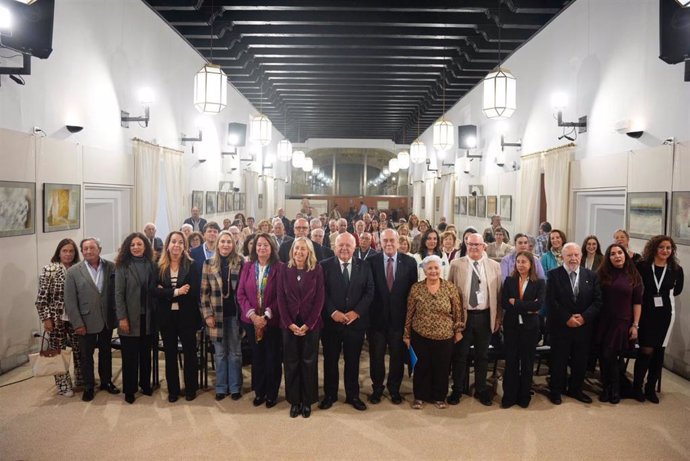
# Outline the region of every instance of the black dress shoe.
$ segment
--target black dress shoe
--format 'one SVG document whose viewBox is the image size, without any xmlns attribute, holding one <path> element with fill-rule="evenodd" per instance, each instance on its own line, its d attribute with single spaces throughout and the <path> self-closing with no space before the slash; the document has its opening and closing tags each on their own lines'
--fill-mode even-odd
<svg viewBox="0 0 690 461">
<path fill-rule="evenodd" d="M 553 393 L 549 395 L 549 399 L 553 405 L 559 405 L 562 403 L 562 399 L 560 394 Z"/>
<path fill-rule="evenodd" d="M 267 409 L 268 407 L 269 409 L 273 407 L 277 404 L 277 402 L 276 400 L 266 399 L 265 404 Z"/>
<path fill-rule="evenodd" d="M 403 400 L 402 396 L 398 393 L 392 393 L 391 396 L 391 402 L 396 405 L 402 404 Z"/>
<path fill-rule="evenodd" d="M 528 408 L 529 404 L 531 399 L 528 398 L 528 399 L 518 401 L 518 405 L 522 408 Z"/>
<path fill-rule="evenodd" d="M 216 393 L 215 395 L 215 399 L 216 401 L 220 401 L 224 399 L 226 396 L 226 394 L 224 393 Z"/>
<path fill-rule="evenodd" d="M 169 394 L 168 397 L 168 402 L 170 403 L 174 403 L 178 400 L 178 396 L 175 394 Z"/>
<path fill-rule="evenodd" d="M 374 392 L 368 397 L 368 401 L 373 404 L 377 404 L 381 402 L 381 398 L 382 394 L 379 392 Z"/>
<path fill-rule="evenodd" d="M 611 389 L 609 386 L 605 386 L 598 398 L 599 402 L 605 403 L 610 401 L 611 397 Z"/>
<path fill-rule="evenodd" d="M 241 397 L 241 393 L 237 392 L 238 393 L 232 393 L 231 396 L 232 400 L 239 400 Z"/>
<path fill-rule="evenodd" d="M 335 399 L 332 398 L 327 396 L 319 403 L 318 407 L 319 409 L 324 410 L 328 409 L 332 407 L 335 400 Z"/>
<path fill-rule="evenodd" d="M 485 390 L 481 392 L 475 392 L 475 397 L 479 400 L 481 404 L 487 406 L 491 406 L 493 402 L 492 401 L 492 397 L 489 391 Z"/>
<path fill-rule="evenodd" d="M 587 404 L 592 403 L 592 399 L 582 391 L 578 391 L 580 392 L 576 392 L 568 393 L 568 396 L 574 398 L 574 399 Z"/>
<path fill-rule="evenodd" d="M 346 404 L 347 403 L 353 406 L 356 410 L 361 411 L 365 411 L 367 408 L 365 404 L 358 398 L 354 398 L 352 399 L 346 400 Z"/>
<path fill-rule="evenodd" d="M 450 395 L 448 396 L 446 400 L 448 404 L 453 405 L 458 405 L 461 398 L 461 393 L 458 391 L 452 391 Z"/>
<path fill-rule="evenodd" d="M 125 401 L 130 404 L 133 404 L 135 400 L 135 395 L 133 394 L 125 394 Z"/>
<path fill-rule="evenodd" d="M 515 402 L 512 401 L 502 400 L 501 404 L 501 408 L 506 409 L 507 409 L 515 405 Z"/>
<path fill-rule="evenodd" d="M 187 401 L 191 401 L 195 400 L 196 396 L 196 393 L 187 393 L 185 396 L 185 400 Z"/>
<path fill-rule="evenodd" d="M 616 404 L 620 403 L 621 398 L 620 396 L 620 392 L 616 390 L 611 390 L 610 395 L 609 402 L 612 404 Z"/>
<path fill-rule="evenodd" d="M 647 400 L 655 404 L 659 404 L 659 399 L 654 389 L 647 386 L 645 390 L 645 395 L 644 393 L 646 400 Z"/>
<path fill-rule="evenodd" d="M 94 390 L 92 389 L 86 389 L 83 394 L 82 396 L 82 400 L 86 402 L 91 401 L 94 399 Z"/>
<path fill-rule="evenodd" d="M 147 396 L 152 396 L 153 392 L 153 390 L 151 387 L 147 387 L 147 388 L 142 387 L 141 390 L 142 394 L 146 395 Z"/>
<path fill-rule="evenodd" d="M 265 398 L 263 397 L 255 397 L 253 400 L 253 404 L 256 408 L 257 407 L 261 405 L 265 402 Z"/>
<path fill-rule="evenodd" d="M 639 402 L 644 402 L 646 399 L 645 395 L 641 388 L 636 388 L 634 389 L 633 390 L 633 398 L 635 399 Z"/>
<path fill-rule="evenodd" d="M 302 416 L 305 418 L 309 418 L 311 414 L 311 406 L 309 405 L 303 405 L 302 408 Z"/>
<path fill-rule="evenodd" d="M 291 418 L 296 418 L 301 412 L 301 406 L 298 404 L 293 404 L 292 406 L 291 404 L 290 412 L 289 414 Z"/>
<path fill-rule="evenodd" d="M 115 395 L 120 393 L 120 391 L 112 382 L 108 382 L 108 383 L 100 385 L 100 389 L 106 391 L 111 394 Z"/>
</svg>

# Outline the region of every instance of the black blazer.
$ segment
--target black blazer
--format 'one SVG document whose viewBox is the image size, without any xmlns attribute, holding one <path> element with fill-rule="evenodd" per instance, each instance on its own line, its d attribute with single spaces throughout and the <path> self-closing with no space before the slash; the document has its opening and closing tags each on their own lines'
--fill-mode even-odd
<svg viewBox="0 0 690 461">
<path fill-rule="evenodd" d="M 286 241 L 281 244 L 279 248 L 279 257 L 281 261 L 286 264 L 289 262 L 290 255 L 290 251 L 293 243 L 294 243 L 294 239 L 289 240 L 291 241 Z M 320 262 L 326 258 L 323 251 L 323 247 L 316 242 L 312 241 L 317 262 Z"/>
<path fill-rule="evenodd" d="M 203 218 L 199 218 L 199 232 L 203 233 L 204 229 L 205 225 L 206 227 L 207 222 L 208 221 Z M 184 224 L 188 224 L 192 225 L 192 228 L 194 225 L 192 219 L 192 217 L 188 217 L 190 218 L 185 219 L 183 223 Z"/>
<path fill-rule="evenodd" d="M 369 309 L 374 293 L 374 284 L 369 264 L 353 257 L 349 287 L 345 283 L 338 257 L 333 257 L 320 262 L 324 271 L 325 291 L 326 295 L 323 313 L 326 328 L 345 328 L 345 326 L 332 320 L 331 315 L 337 310 L 344 313 L 354 310 L 361 317 L 346 327 L 358 330 L 365 330 L 369 325 Z"/>
<path fill-rule="evenodd" d="M 204 244 L 202 243 L 201 245 L 195 248 L 191 249 L 190 254 L 191 257 L 194 261 L 194 263 L 199 280 L 199 284 L 201 281 L 201 276 L 203 268 L 204 263 L 206 260 L 206 256 L 204 250 Z"/>
<path fill-rule="evenodd" d="M 506 278 L 501 291 L 502 299 L 502 307 L 504 311 L 503 320 L 504 327 L 517 327 L 519 324 L 518 314 L 523 316 L 523 322 L 534 321 L 538 322 L 538 312 L 544 304 L 546 291 L 546 282 L 542 278 L 528 283 L 522 300 L 520 300 L 519 291 L 519 278 L 510 276 Z M 510 304 L 509 299 L 515 298 L 515 305 Z"/>
<path fill-rule="evenodd" d="M 383 330 L 391 329 L 403 331 L 407 310 L 407 300 L 412 285 L 417 282 L 418 276 L 417 264 L 414 258 L 399 252 L 395 255 L 396 266 L 392 290 L 390 292 L 387 285 L 384 258 L 388 258 L 382 253 L 378 253 L 367 259 L 372 271 L 375 289 L 373 300 L 370 309 L 371 329 Z"/>
<path fill-rule="evenodd" d="M 196 329 L 200 328 L 201 324 L 200 306 L 199 302 L 200 296 L 200 276 L 194 263 L 190 262 L 185 265 L 181 264 L 178 272 L 177 283 L 173 286 L 171 282 L 170 272 L 169 268 L 162 277 L 157 269 L 156 288 L 152 291 L 157 301 L 157 308 L 160 329 L 164 329 L 171 323 L 172 313 L 171 307 L 175 300 L 178 304 L 183 324 L 189 328 Z M 190 284 L 190 291 L 186 294 L 173 298 L 174 290 L 185 285 Z"/>
<path fill-rule="evenodd" d="M 324 246 L 322 246 L 323 259 L 327 259 L 335 256 L 334 251 L 328 247 Z M 325 239 L 324 242 L 326 241 Z"/>
<path fill-rule="evenodd" d="M 591 326 L 601 310 L 602 302 L 602 295 L 599 281 L 596 273 L 581 267 L 579 271 L 578 295 L 576 300 L 573 299 L 573 293 L 568 274 L 565 267 L 561 266 L 548 272 L 547 279 L 546 300 L 550 329 L 555 330 L 571 329 L 565 324 L 573 314 L 581 314 L 585 321 L 585 326 Z"/>
</svg>

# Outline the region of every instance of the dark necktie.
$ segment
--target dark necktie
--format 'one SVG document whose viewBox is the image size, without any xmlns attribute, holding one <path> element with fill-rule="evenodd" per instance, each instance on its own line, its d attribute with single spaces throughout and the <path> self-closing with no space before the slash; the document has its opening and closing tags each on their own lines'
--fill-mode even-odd
<svg viewBox="0 0 690 461">
<path fill-rule="evenodd" d="M 389 291 L 392 291 L 393 284 L 394 280 L 393 271 L 393 258 L 389 257 L 387 262 L 386 273 L 386 278 L 387 286 Z"/>
<path fill-rule="evenodd" d="M 349 264 L 350 263 L 343 263 L 342 266 L 343 266 L 343 270 L 342 271 L 343 277 L 347 286 L 349 286 L 350 280 L 349 274 L 347 269 Z"/>
<path fill-rule="evenodd" d="M 575 271 L 571 271 L 570 274 L 571 285 L 573 293 L 573 299 L 576 300 L 577 298 L 578 293 L 577 280 L 577 275 Z"/>
<path fill-rule="evenodd" d="M 476 308 L 478 304 L 477 293 L 479 291 L 480 281 L 478 275 L 477 276 L 478 270 L 478 262 L 475 261 L 473 264 L 474 266 L 474 270 L 472 270 L 472 275 L 470 292 L 469 303 L 471 307 Z"/>
</svg>

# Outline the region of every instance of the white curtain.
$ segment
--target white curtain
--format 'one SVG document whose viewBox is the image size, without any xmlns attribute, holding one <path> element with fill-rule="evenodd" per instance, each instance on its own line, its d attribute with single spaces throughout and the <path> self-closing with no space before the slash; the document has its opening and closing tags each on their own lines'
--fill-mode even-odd
<svg viewBox="0 0 690 461">
<path fill-rule="evenodd" d="M 274 182 L 274 202 L 273 209 L 272 213 L 277 211 L 278 208 L 285 208 L 286 185 L 286 181 L 281 178 L 276 178 Z"/>
<path fill-rule="evenodd" d="M 186 188 L 186 175 L 184 174 L 183 157 L 182 153 L 171 149 L 161 148 L 162 152 L 164 177 L 167 194 L 166 207 L 166 212 L 170 230 L 177 230 L 182 224 L 185 211 L 188 207 L 184 200 Z"/>
<path fill-rule="evenodd" d="M 160 146 L 153 145 L 139 140 L 133 140 L 133 152 L 135 164 L 135 229 L 142 231 L 146 223 L 155 221 L 157 215 L 159 198 L 160 165 L 161 151 Z"/>
<path fill-rule="evenodd" d="M 245 216 L 256 216 L 254 217 L 263 216 L 258 211 L 258 203 L 259 183 L 258 174 L 254 171 L 246 170 L 244 173 L 244 190 L 246 194 L 245 197 L 245 208 L 240 210 L 235 210 L 235 212 L 243 212 Z"/>
<path fill-rule="evenodd" d="M 517 225 L 516 230 L 528 233 L 532 235 L 536 235 L 539 224 L 540 181 L 541 169 L 541 155 L 532 155 L 521 160 L 520 173 L 519 181 L 520 185 L 518 200 L 513 200 L 518 203 Z"/>
<path fill-rule="evenodd" d="M 575 147 L 568 146 L 547 152 L 543 156 L 544 183 L 547 206 L 547 220 L 554 228 L 563 229 L 567 229 L 569 209 L 569 182 L 570 160 Z"/>
<path fill-rule="evenodd" d="M 421 214 L 421 202 L 424 198 L 424 181 L 415 181 L 413 184 L 413 208 L 412 212 L 419 217 Z"/>
</svg>

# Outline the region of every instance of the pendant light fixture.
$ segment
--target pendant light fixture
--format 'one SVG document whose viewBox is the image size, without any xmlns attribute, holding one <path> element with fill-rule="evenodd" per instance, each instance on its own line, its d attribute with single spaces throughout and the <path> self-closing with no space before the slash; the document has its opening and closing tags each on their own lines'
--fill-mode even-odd
<svg viewBox="0 0 690 461">
<path fill-rule="evenodd" d="M 280 161 L 287 162 L 291 161 L 292 155 L 292 144 L 286 136 L 285 138 L 279 142 L 277 146 L 277 156 Z M 284 122 L 284 135 L 287 136 L 287 110 L 286 112 Z"/>
<path fill-rule="evenodd" d="M 405 170 L 409 168 L 410 164 L 410 156 L 408 150 L 402 149 L 404 150 L 399 151 L 397 155 L 398 163 L 400 169 Z M 403 144 L 406 139 L 405 134 L 405 130 L 403 127 Z"/>
<path fill-rule="evenodd" d="M 219 65 L 213 64 L 213 35 L 214 37 L 213 23 L 215 19 L 215 10 L 212 3 L 211 34 L 211 49 L 209 62 L 200 69 L 195 76 L 194 81 L 194 91 L 193 102 L 196 109 L 203 113 L 216 114 L 222 111 L 227 106 L 227 77 Z"/>
<path fill-rule="evenodd" d="M 263 146 L 267 146 L 271 143 L 272 133 L 272 124 L 269 118 L 262 112 L 263 100 L 262 82 L 260 85 L 260 113 L 252 118 L 251 124 L 250 137 L 251 140 Z"/>
<path fill-rule="evenodd" d="M 419 126 L 420 112 L 418 108 L 417 129 L 417 139 L 411 144 L 410 149 L 410 161 L 414 164 L 418 164 L 426 162 L 427 155 L 426 150 L 426 145 L 420 140 L 419 135 Z"/>
<path fill-rule="evenodd" d="M 297 150 L 292 152 L 292 166 L 297 169 L 301 169 L 303 167 L 305 159 L 305 153 L 301 150 Z M 299 144 L 301 138 L 300 135 L 300 125 L 298 125 L 298 136 L 297 140 Z"/>
<path fill-rule="evenodd" d="M 454 127 L 452 123 L 445 118 L 445 71 L 442 77 L 442 116 L 433 124 L 432 131 L 433 147 L 439 152 L 444 152 L 452 148 L 454 143 Z"/>
<path fill-rule="evenodd" d="M 388 163 L 388 168 L 391 173 L 398 173 L 400 169 L 399 163 L 397 158 L 391 158 Z"/>
<path fill-rule="evenodd" d="M 516 79 L 508 69 L 500 66 L 501 60 L 501 36 L 502 24 L 500 18 L 500 7 L 499 7 L 498 30 L 499 35 L 498 52 L 498 66 L 489 73 L 483 80 L 483 111 L 486 116 L 491 119 L 506 119 L 511 117 L 516 109 Z"/>
</svg>

